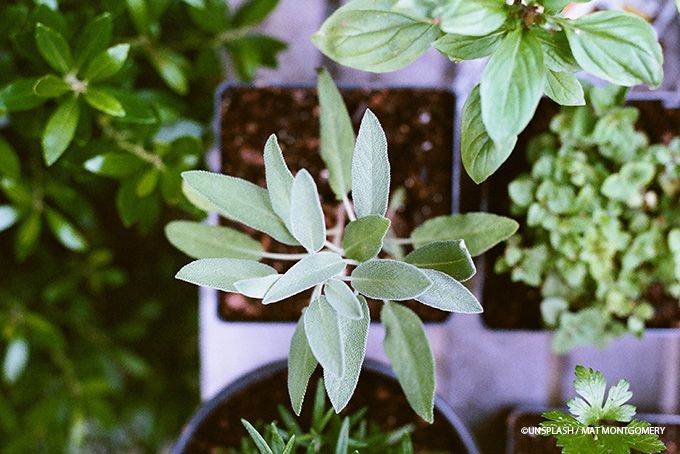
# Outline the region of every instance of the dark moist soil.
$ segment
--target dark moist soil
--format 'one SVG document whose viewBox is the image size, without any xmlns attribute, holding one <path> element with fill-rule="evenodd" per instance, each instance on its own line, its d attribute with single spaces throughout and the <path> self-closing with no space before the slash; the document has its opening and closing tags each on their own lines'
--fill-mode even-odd
<svg viewBox="0 0 680 454">
<path fill-rule="evenodd" d="M 455 104 L 453 95 L 447 91 L 432 89 L 395 89 L 375 90 L 352 89 L 342 91 L 356 131 L 366 108 L 370 108 L 379 118 L 386 133 L 392 173 L 392 190 L 403 186 L 407 193 L 405 204 L 392 218 L 392 225 L 398 237 L 407 237 L 414 228 L 429 218 L 450 213 L 452 204 L 453 128 Z M 328 173 L 319 155 L 319 112 L 316 88 L 264 88 L 232 87 L 225 91 L 221 103 L 220 141 L 223 173 L 244 178 L 261 186 L 266 186 L 262 149 L 270 134 L 276 133 L 290 170 L 294 173 L 303 168 L 307 168 L 317 181 L 328 227 L 335 226 L 337 203 L 328 183 Z M 222 294 L 219 307 L 221 319 L 233 321 L 292 321 L 298 319 L 311 294 L 312 290 L 273 305 L 263 306 L 259 301 L 234 294 Z M 293 248 L 274 242 L 267 236 L 224 220 L 225 225 L 238 228 L 259 238 L 267 251 L 281 253 L 300 252 L 300 248 Z M 444 321 L 449 314 L 412 302 L 407 303 L 425 321 Z M 285 272 L 292 262 L 266 261 L 280 272 Z M 380 303 L 374 301 L 369 303 L 374 319 L 379 312 Z"/>
<path fill-rule="evenodd" d="M 387 430 L 395 429 L 405 424 L 414 424 L 416 428 L 412 438 L 416 452 L 433 451 L 456 453 L 466 453 L 465 448 L 458 436 L 448 425 L 444 416 L 435 410 L 434 423 L 430 425 L 421 419 L 410 409 L 402 391 L 395 381 L 372 371 L 363 370 L 356 390 L 350 402 L 340 415 L 349 415 L 365 407 L 367 420 L 378 424 Z M 290 410 L 287 386 L 287 370 L 277 372 L 246 388 L 214 410 L 204 421 L 188 445 L 187 454 L 219 453 L 218 448 L 233 447 L 239 446 L 241 438 L 248 435 L 239 420 L 243 418 L 256 425 L 281 420 L 276 406 L 281 405 Z M 318 370 L 310 382 L 299 423 L 304 430 L 309 428 L 315 389 L 320 374 Z"/>
<path fill-rule="evenodd" d="M 561 454 L 561 449 L 556 446 L 556 439 L 553 437 L 545 437 L 538 435 L 526 435 L 521 433 L 522 427 L 538 427 L 543 420 L 542 416 L 538 414 L 524 413 L 514 416 L 511 416 L 507 422 L 510 429 L 510 438 L 509 443 L 513 443 L 511 447 L 507 452 L 514 454 Z M 680 454 L 680 425 L 676 424 L 665 424 L 651 416 L 645 419 L 644 415 L 640 415 L 640 419 L 646 420 L 656 427 L 667 427 L 663 434 L 660 437 L 668 449 L 663 454 Z M 639 451 L 631 451 L 635 454 Z"/>
<path fill-rule="evenodd" d="M 541 297 L 539 289 L 512 282 L 508 273 L 500 275 L 495 274 L 493 270 L 496 260 L 503 252 L 505 246 L 501 244 L 486 254 L 484 283 L 482 303 L 485 309 L 482 316 L 486 325 L 494 329 L 515 329 L 536 330 L 543 329 L 540 308 Z M 476 211 L 482 205 L 489 212 L 510 216 L 509 209 L 510 202 L 507 193 L 507 185 L 521 174 L 529 171 L 530 166 L 526 159 L 526 148 L 531 138 L 548 130 L 550 121 L 554 115 L 558 113 L 558 107 L 550 101 L 543 100 L 540 105 L 534 118 L 525 131 L 520 135 L 516 149 L 500 171 L 493 175 L 479 190 L 466 175 L 462 175 L 461 192 L 461 212 Z M 659 101 L 635 101 L 630 103 L 641 111 L 638 127 L 650 137 L 651 143 L 660 143 L 667 142 L 671 136 L 680 135 L 680 109 L 665 109 Z M 680 308 L 677 300 L 667 295 L 660 286 L 653 286 L 645 295 L 655 307 L 655 316 L 646 325 L 652 328 L 680 328 Z"/>
</svg>

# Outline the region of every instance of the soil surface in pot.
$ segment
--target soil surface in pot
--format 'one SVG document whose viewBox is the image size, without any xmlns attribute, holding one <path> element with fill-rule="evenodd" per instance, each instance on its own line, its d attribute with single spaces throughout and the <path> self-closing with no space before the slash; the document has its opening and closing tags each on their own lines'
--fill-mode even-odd
<svg viewBox="0 0 680 454">
<path fill-rule="evenodd" d="M 485 256 L 485 272 L 482 304 L 484 308 L 483 319 L 486 325 L 495 329 L 519 329 L 538 330 L 543 328 L 540 312 L 541 295 L 539 289 L 512 282 L 508 274 L 496 275 L 493 270 L 494 264 L 499 255 L 503 253 L 504 245 L 499 245 Z M 481 204 L 490 212 L 510 216 L 509 207 L 508 184 L 521 174 L 529 171 L 530 166 L 526 159 L 526 148 L 531 138 L 548 130 L 550 121 L 559 110 L 553 102 L 543 100 L 540 105 L 534 119 L 520 137 L 515 150 L 502 168 L 487 181 L 481 191 L 464 174 L 461 189 L 461 211 L 476 211 Z M 660 102 L 652 101 L 636 101 L 629 103 L 640 110 L 640 119 L 637 127 L 648 135 L 652 143 L 663 143 L 669 141 L 670 137 L 680 135 L 680 109 L 664 109 Z M 669 296 L 658 286 L 652 286 L 644 296 L 655 306 L 655 315 L 646 325 L 651 328 L 680 328 L 680 306 L 677 300 Z"/>
<path fill-rule="evenodd" d="M 218 448 L 239 446 L 241 438 L 248 435 L 239 420 L 243 418 L 254 424 L 259 423 L 267 424 L 272 421 L 281 421 L 276 407 L 281 404 L 290 410 L 290 404 L 287 388 L 287 369 L 275 373 L 258 382 L 247 387 L 224 402 L 205 418 L 187 447 L 186 454 L 205 454 L 218 452 Z M 466 453 L 467 451 L 458 436 L 448 424 L 444 416 L 435 409 L 435 420 L 431 425 L 422 420 L 411 410 L 402 391 L 397 382 L 375 372 L 363 370 L 356 390 L 348 406 L 341 414 L 350 414 L 362 408 L 367 408 L 367 419 L 376 423 L 387 429 L 395 429 L 405 424 L 414 424 L 417 428 L 411 436 L 417 453 L 425 450 L 456 453 Z M 316 385 L 321 373 L 317 370 L 309 385 L 300 421 L 303 430 L 308 429 Z"/>
<path fill-rule="evenodd" d="M 454 97 L 450 92 L 434 89 L 394 89 L 376 90 L 351 89 L 342 91 L 356 131 L 366 108 L 370 108 L 378 117 L 386 133 L 392 173 L 392 191 L 400 187 L 406 189 L 404 204 L 395 212 L 388 213 L 397 237 L 407 237 L 414 228 L 429 218 L 450 213 L 452 204 L 453 122 L 455 111 Z M 263 147 L 270 134 L 276 134 L 289 167 L 293 173 L 304 167 L 313 175 L 319 188 L 328 228 L 336 225 L 337 203 L 328 183 L 328 173 L 319 155 L 319 106 L 315 88 L 266 88 L 232 87 L 225 91 L 221 103 L 220 143 L 223 173 L 243 178 L 266 187 L 263 157 Z M 220 318 L 232 321 L 292 321 L 298 319 L 302 310 L 309 302 L 310 291 L 273 305 L 265 306 L 258 301 L 235 294 L 222 294 L 219 307 Z M 267 236 L 227 221 L 222 221 L 260 239 L 266 250 L 278 253 L 300 252 L 300 248 L 293 248 L 274 242 Z M 413 302 L 408 303 L 426 321 L 443 321 L 449 314 Z M 280 272 L 285 272 L 292 262 L 265 261 Z M 379 313 L 380 303 L 373 301 L 370 305 L 373 318 Z"/>
<path fill-rule="evenodd" d="M 556 439 L 553 437 L 545 437 L 538 435 L 526 435 L 521 433 L 522 428 L 527 427 L 538 427 L 543 420 L 540 414 L 533 414 L 523 413 L 509 419 L 508 424 L 511 430 L 510 439 L 510 443 L 514 440 L 511 450 L 507 451 L 516 454 L 561 454 L 561 449 L 556 446 Z M 652 426 L 662 426 L 667 428 L 661 438 L 668 449 L 663 454 L 680 454 L 680 425 L 674 425 L 658 424 L 651 421 Z M 633 451 L 634 454 L 639 451 Z"/>
</svg>

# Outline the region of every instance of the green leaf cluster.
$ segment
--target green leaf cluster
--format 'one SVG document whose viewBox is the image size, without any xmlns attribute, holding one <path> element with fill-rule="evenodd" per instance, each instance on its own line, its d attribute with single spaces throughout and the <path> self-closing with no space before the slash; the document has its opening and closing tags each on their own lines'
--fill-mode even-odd
<svg viewBox="0 0 680 454">
<path fill-rule="evenodd" d="M 314 44 L 327 56 L 347 66 L 373 72 L 395 71 L 411 63 L 428 49 L 434 47 L 455 62 L 490 57 L 479 84 L 470 94 L 463 109 L 461 141 L 463 166 L 474 181 L 480 183 L 494 173 L 512 152 L 518 136 L 532 118 L 543 94 L 564 106 L 584 105 L 584 88 L 574 74 L 581 70 L 614 84 L 625 86 L 644 84 L 653 87 L 660 85 L 663 77 L 663 55 L 654 29 L 640 17 L 619 11 L 601 11 L 572 20 L 560 15 L 567 2 L 546 0 L 452 0 L 437 3 L 430 0 L 352 0 L 332 14 L 313 37 Z"/>
<path fill-rule="evenodd" d="M 284 454 L 307 453 L 311 454 L 333 452 L 339 454 L 353 454 L 361 452 L 369 452 L 379 454 L 411 454 L 415 452 L 409 435 L 416 429 L 411 425 L 405 425 L 389 431 L 384 429 L 367 417 L 367 411 L 364 407 L 352 414 L 342 416 L 336 415 L 325 399 L 323 380 L 320 380 L 316 389 L 312 416 L 308 429 L 303 429 L 300 422 L 283 405 L 278 408 L 282 427 L 275 421 L 268 424 L 259 424 L 260 431 L 248 421 L 241 420 L 249 436 L 243 438 L 239 447 L 226 449 L 227 454 Z"/>
<path fill-rule="evenodd" d="M 526 151 L 532 170 L 512 181 L 508 187 L 513 213 L 526 219 L 526 226 L 518 237 L 512 238 L 496 266 L 496 272 L 511 272 L 512 279 L 540 289 L 543 297 L 541 309 L 546 325 L 555 329 L 554 348 L 562 353 L 584 343 L 603 346 L 612 338 L 626 332 L 641 336 L 646 322 L 655 314 L 652 304 L 661 298 L 680 297 L 679 203 L 680 138 L 670 138 L 665 143 L 651 144 L 649 138 L 636 128 L 638 109 L 621 105 L 626 92 L 614 86 L 589 91 L 590 107 L 565 108 L 551 121 L 551 131 L 533 139 Z"/>
<path fill-rule="evenodd" d="M 624 427 L 641 431 L 651 426 L 648 422 L 633 419 L 637 408 L 627 403 L 634 395 L 629 390 L 629 384 L 625 379 L 620 380 L 607 391 L 605 378 L 600 372 L 578 365 L 575 370 L 574 388 L 578 396 L 566 403 L 571 414 L 556 410 L 545 412 L 542 416 L 547 420 L 541 423 L 541 427 L 557 432 L 556 438 L 557 446 L 562 449 L 563 454 L 591 453 L 598 454 L 627 454 L 631 452 L 656 453 L 665 451 L 666 447 L 656 434 L 634 433 L 587 433 L 587 427 L 601 427 L 613 423 L 629 423 Z"/>
<path fill-rule="evenodd" d="M 304 168 L 293 175 L 288 168 L 275 136 L 271 136 L 264 147 L 266 189 L 239 178 L 200 171 L 183 172 L 184 182 L 222 216 L 264 233 L 280 243 L 299 247 L 300 253 L 271 255 L 245 235 L 228 227 L 210 227 L 186 222 L 170 224 L 166 231 L 171 242 L 196 260 L 177 272 L 177 278 L 195 284 L 262 299 L 263 304 L 273 304 L 313 288 L 310 304 L 304 311 L 292 340 L 289 358 L 289 390 L 294 411 L 299 414 L 309 378 L 318 364 L 324 369 L 325 388 L 337 413 L 345 407 L 355 388 L 364 358 L 370 320 L 366 298 L 384 302 L 381 318 L 386 330 L 384 347 L 410 404 L 423 419 L 432 422 L 434 393 L 434 360 L 422 323 L 414 312 L 397 302 L 411 299 L 447 312 L 480 313 L 481 305 L 463 283 L 475 274 L 472 258 L 512 235 L 519 227 L 513 220 L 485 213 L 444 216 L 427 221 L 413 231 L 410 238 L 394 238 L 387 215 L 390 192 L 390 166 L 385 135 L 378 120 L 370 110 L 366 111 L 355 139 L 347 110 L 335 85 L 324 69 L 319 78 L 322 136 L 320 153 L 328 168 L 329 180 L 345 216 L 334 226 L 327 226 L 315 182 Z M 387 253 L 389 245 L 410 244 L 414 249 L 402 260 Z M 259 259 L 290 260 L 294 264 L 282 274 Z M 229 244 L 212 248 L 224 238 L 230 238 Z"/>
</svg>

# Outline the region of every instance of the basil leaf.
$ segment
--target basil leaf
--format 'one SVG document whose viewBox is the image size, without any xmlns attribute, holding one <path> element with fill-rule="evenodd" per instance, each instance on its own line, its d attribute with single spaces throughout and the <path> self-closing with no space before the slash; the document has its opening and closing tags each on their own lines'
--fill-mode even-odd
<svg viewBox="0 0 680 454">
<path fill-rule="evenodd" d="M 581 69 L 574 57 L 569 44 L 566 33 L 562 30 L 547 30 L 538 28 L 533 31 L 533 32 L 539 40 L 543 49 L 544 61 L 546 68 L 553 71 L 560 72 L 575 72 Z"/>
<path fill-rule="evenodd" d="M 290 222 L 291 194 L 294 178 L 287 166 L 284 159 L 276 137 L 273 133 L 266 142 L 264 150 L 265 174 L 269 197 L 273 210 L 290 229 Z"/>
<path fill-rule="evenodd" d="M 263 300 L 263 304 L 270 304 L 280 301 L 324 282 L 331 278 L 340 274 L 345 268 L 345 263 L 340 255 L 330 252 L 320 252 L 304 258 L 291 267 L 271 288 Z"/>
<path fill-rule="evenodd" d="M 67 83 L 63 79 L 52 74 L 49 74 L 37 80 L 33 88 L 34 93 L 38 96 L 45 98 L 53 98 L 61 96 L 71 91 L 71 86 Z"/>
<path fill-rule="evenodd" d="M 500 30 L 484 36 L 469 36 L 451 33 L 446 34 L 433 43 L 433 46 L 453 61 L 472 60 L 486 57 L 492 54 L 505 35 L 505 31 Z"/>
<path fill-rule="evenodd" d="M 352 163 L 352 197 L 357 217 L 361 218 L 372 215 L 384 216 L 387 210 L 390 185 L 390 166 L 388 157 L 386 136 L 377 118 L 371 111 L 367 109 L 362 119 L 357 138 Z"/>
<path fill-rule="evenodd" d="M 418 301 L 424 304 L 444 311 L 470 314 L 474 314 L 483 312 L 482 307 L 472 293 L 461 283 L 449 275 L 435 270 L 422 270 L 434 284 L 427 291 L 415 298 Z"/>
<path fill-rule="evenodd" d="M 95 56 L 85 69 L 82 77 L 87 81 L 93 82 L 105 80 L 117 74 L 122 68 L 128 56 L 130 46 L 127 44 L 121 44 L 111 47 Z"/>
<path fill-rule="evenodd" d="M 507 34 L 492 56 L 483 73 L 480 91 L 483 122 L 489 135 L 496 143 L 505 144 L 524 129 L 532 118 L 545 88 L 546 74 L 543 59 L 543 52 L 539 42 L 531 33 L 521 28 Z"/>
<path fill-rule="evenodd" d="M 474 2 L 467 0 L 448 0 L 434 12 L 440 19 L 440 24 L 441 30 L 447 33 L 454 33 L 469 36 L 484 36 L 497 30 L 504 24 L 508 17 L 508 7 L 504 0 L 475 0 Z"/>
<path fill-rule="evenodd" d="M 565 31 L 575 59 L 584 70 L 594 75 L 617 85 L 628 86 L 644 83 L 653 88 L 661 84 L 663 77 L 663 54 L 653 27 L 643 19 L 632 14 L 616 11 L 602 11 L 585 16 L 574 21 L 561 21 Z"/>
<path fill-rule="evenodd" d="M 434 359 L 421 321 L 415 313 L 406 307 L 386 301 L 381 312 L 381 320 L 385 328 L 384 349 L 387 356 L 410 405 L 417 414 L 429 423 L 433 422 L 435 382 Z"/>
<path fill-rule="evenodd" d="M 83 95 L 86 102 L 95 109 L 115 117 L 121 117 L 125 116 L 125 111 L 119 101 L 114 97 L 104 91 L 90 87 Z"/>
<path fill-rule="evenodd" d="M 329 171 L 329 183 L 337 198 L 341 199 L 351 190 L 352 182 L 352 157 L 354 149 L 355 138 L 350 117 L 342 97 L 326 68 L 319 73 L 317 85 L 320 109 L 320 150 L 321 156 Z"/>
<path fill-rule="evenodd" d="M 36 44 L 40 53 L 50 66 L 61 74 L 66 74 L 73 66 L 73 58 L 68 44 L 62 35 L 53 29 L 39 22 L 36 26 L 35 36 Z"/>
<path fill-rule="evenodd" d="M 241 232 L 227 227 L 213 226 L 201 223 L 188 221 L 172 221 L 165 228 L 165 234 L 170 243 L 175 247 L 189 256 L 196 259 L 207 258 L 227 258 L 259 260 L 263 251 L 262 244 Z"/>
<path fill-rule="evenodd" d="M 520 225 L 512 219 L 488 213 L 468 213 L 435 217 L 422 224 L 412 232 L 411 239 L 416 247 L 420 247 L 435 241 L 463 239 L 472 257 L 478 256 L 497 244 L 505 240 L 514 234 Z"/>
<path fill-rule="evenodd" d="M 557 103 L 564 106 L 576 106 L 585 105 L 585 97 L 583 88 L 578 78 L 571 73 L 567 72 L 556 72 L 549 70 L 547 76 L 547 81 L 545 89 L 545 94 Z"/>
<path fill-rule="evenodd" d="M 383 246 L 383 241 L 390 227 L 390 220 L 382 216 L 372 215 L 350 222 L 345 229 L 343 240 L 343 248 L 347 257 L 361 262 L 369 260 L 377 256 Z"/>
<path fill-rule="evenodd" d="M 288 373 L 287 384 L 292 407 L 296 415 L 300 415 L 309 381 L 318 363 L 309 345 L 304 328 L 304 314 L 298 321 L 292 338 L 288 358 Z"/>
<path fill-rule="evenodd" d="M 320 365 L 331 374 L 337 376 L 342 376 L 344 369 L 345 357 L 343 340 L 341 338 L 338 315 L 328 303 L 325 297 L 321 296 L 310 303 L 303 315 L 305 333 L 309 343 L 309 346 Z"/>
<path fill-rule="evenodd" d="M 381 259 L 375 259 L 361 264 L 354 269 L 351 275 L 352 286 L 362 294 L 370 298 L 378 299 L 405 300 L 411 299 L 425 292 L 432 284 L 425 274 L 415 266 L 400 261 Z"/>
<path fill-rule="evenodd" d="M 74 96 L 61 103 L 49 118 L 42 135 L 42 145 L 44 158 L 48 166 L 56 162 L 67 148 L 73 139 L 80 115 L 80 106 L 78 100 Z"/>
<path fill-rule="evenodd" d="M 494 142 L 488 134 L 482 119 L 482 107 L 479 86 L 478 84 L 468 96 L 463 107 L 461 125 L 461 159 L 466 171 L 476 184 L 480 184 L 490 176 L 507 160 L 514 148 L 518 137 L 514 136 L 502 143 Z"/>
<path fill-rule="evenodd" d="M 180 280 L 204 287 L 212 288 L 228 292 L 238 292 L 233 283 L 240 280 L 277 274 L 275 269 L 267 265 L 251 260 L 223 258 L 208 258 L 196 260 L 190 263 L 181 268 L 175 277 Z"/>
<path fill-rule="evenodd" d="M 324 288 L 324 294 L 328 303 L 332 306 L 337 313 L 343 317 L 356 320 L 362 318 L 361 304 L 356 296 L 346 283 L 340 280 L 334 278 L 326 281 Z"/>
<path fill-rule="evenodd" d="M 269 235 L 278 241 L 290 245 L 297 245 L 298 243 L 291 235 L 281 220 L 272 209 L 267 191 L 247 181 L 233 177 L 202 171 L 189 171 L 181 174 L 186 183 L 217 208 L 222 216 L 239 222 Z"/>
<path fill-rule="evenodd" d="M 438 27 L 430 21 L 416 19 L 407 15 L 391 11 L 391 2 L 378 2 L 373 6 L 362 0 L 354 0 L 332 14 L 312 38 L 313 43 L 328 57 L 346 66 L 371 72 L 389 72 L 405 67 L 426 51 L 440 35 Z"/>
<path fill-rule="evenodd" d="M 447 241 L 436 241 L 425 245 L 414 250 L 404 258 L 404 262 L 423 268 L 437 270 L 447 274 L 459 281 L 465 281 L 471 278 L 475 274 L 476 270 L 474 263 L 467 249 L 463 240 L 451 240 Z"/>
<path fill-rule="evenodd" d="M 312 253 L 320 251 L 324 245 L 326 237 L 326 229 L 324 215 L 320 202 L 317 187 L 312 177 L 307 170 L 303 169 L 296 174 L 291 191 L 291 230 L 293 235 L 308 252 Z"/>
</svg>

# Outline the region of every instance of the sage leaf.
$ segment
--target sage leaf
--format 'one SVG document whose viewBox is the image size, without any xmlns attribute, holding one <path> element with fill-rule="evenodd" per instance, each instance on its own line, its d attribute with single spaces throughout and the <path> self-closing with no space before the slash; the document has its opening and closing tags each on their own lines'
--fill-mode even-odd
<svg viewBox="0 0 680 454">
<path fill-rule="evenodd" d="M 469 36 L 484 36 L 497 30 L 504 24 L 508 17 L 508 7 L 504 0 L 476 0 L 472 2 L 468 0 L 448 0 L 436 9 L 435 15 L 439 17 L 441 30 L 447 33 L 454 33 Z"/>
<path fill-rule="evenodd" d="M 482 307 L 473 294 L 461 283 L 447 274 L 434 270 L 422 270 L 434 284 L 427 291 L 415 298 L 418 301 L 424 304 L 444 311 L 469 314 L 474 314 L 483 312 Z"/>
<path fill-rule="evenodd" d="M 48 166 L 54 164 L 69 146 L 73 139 L 80 115 L 80 106 L 78 100 L 73 97 L 62 102 L 52 114 L 48 120 L 42 135 L 42 144 L 44 159 Z"/>
<path fill-rule="evenodd" d="M 428 277 L 419 269 L 412 265 L 394 260 L 380 259 L 375 259 L 361 264 L 354 269 L 351 275 L 351 281 L 354 288 L 367 297 L 375 299 L 406 300 L 411 299 L 425 292 L 432 284 Z"/>
<path fill-rule="evenodd" d="M 328 57 L 346 66 L 372 72 L 389 72 L 405 67 L 426 51 L 440 35 L 440 29 L 430 20 L 418 19 L 391 10 L 392 2 L 388 1 L 369 2 L 362 0 L 355 0 L 340 8 L 326 20 L 320 29 L 312 38 L 312 42 Z"/>
<path fill-rule="evenodd" d="M 270 304 L 280 301 L 324 282 L 331 278 L 340 274 L 345 268 L 345 263 L 342 257 L 336 253 L 323 251 L 304 258 L 291 267 L 272 287 L 262 300 L 263 304 Z"/>
<path fill-rule="evenodd" d="M 652 26 L 639 16 L 617 11 L 602 11 L 587 15 L 574 21 L 561 21 L 574 56 L 579 65 L 587 72 L 617 85 L 630 86 L 644 83 L 653 88 L 658 87 L 663 80 L 663 56 L 661 47 L 658 42 L 657 35 Z"/>
<path fill-rule="evenodd" d="M 324 288 L 324 294 L 328 302 L 342 317 L 357 320 L 362 318 L 362 314 L 361 305 L 358 298 L 349 287 L 349 286 L 342 281 L 334 278 L 326 281 Z"/>
<path fill-rule="evenodd" d="M 85 251 L 88 247 L 87 241 L 81 232 L 70 222 L 62 215 L 56 211 L 48 208 L 45 212 L 48 227 L 55 237 L 63 246 L 72 251 L 81 252 Z"/>
<path fill-rule="evenodd" d="M 506 32 L 499 30 L 484 36 L 469 36 L 451 33 L 446 34 L 433 43 L 434 47 L 445 55 L 450 59 L 454 61 L 472 60 L 486 57 L 491 55 L 501 41 Z"/>
<path fill-rule="evenodd" d="M 463 240 L 451 240 L 449 241 L 436 241 L 425 245 L 412 251 L 404 259 L 405 262 L 416 266 L 422 268 L 437 270 L 447 274 L 459 281 L 465 281 L 471 278 L 475 274 L 476 270 L 474 263 Z"/>
<path fill-rule="evenodd" d="M 296 174 L 291 191 L 291 222 L 290 220 L 292 234 L 300 244 L 310 253 L 318 252 L 323 247 L 326 237 L 326 229 L 324 215 L 321 205 L 317 188 L 313 178 L 306 169 L 302 169 Z"/>
<path fill-rule="evenodd" d="M 238 293 L 251 298 L 262 299 L 273 285 L 281 276 L 280 274 L 244 279 L 235 282 L 234 286 Z"/>
<path fill-rule="evenodd" d="M 70 85 L 64 81 L 64 79 L 51 74 L 49 74 L 39 79 L 38 79 L 33 87 L 33 91 L 37 96 L 45 98 L 56 98 L 71 91 Z"/>
<path fill-rule="evenodd" d="M 305 311 L 303 316 L 305 333 L 309 342 L 309 346 L 317 360 L 323 369 L 336 376 L 343 376 L 345 360 L 344 346 L 339 327 L 339 319 L 337 314 L 322 295 L 320 297 L 311 302 Z"/>
<path fill-rule="evenodd" d="M 41 55 L 50 66 L 61 74 L 65 74 L 73 67 L 73 58 L 68 44 L 62 35 L 57 31 L 41 23 L 37 23 L 36 27 L 35 36 L 36 44 Z"/>
<path fill-rule="evenodd" d="M 291 192 L 294 178 L 286 164 L 276 136 L 272 134 L 268 139 L 265 145 L 264 151 L 265 173 L 267 188 L 271 205 L 274 211 L 285 224 L 290 228 L 290 218 Z"/>
<path fill-rule="evenodd" d="M 196 259 L 207 258 L 228 258 L 260 260 L 263 249 L 261 243 L 253 239 L 248 235 L 231 228 L 211 225 L 189 221 L 172 221 L 165 228 L 165 234 L 170 243 L 175 247 L 189 256 Z"/>
<path fill-rule="evenodd" d="M 15 383 L 23 373 L 28 363 L 30 350 L 28 342 L 22 336 L 11 340 L 7 347 L 3 362 L 3 373 L 4 381 L 9 384 Z"/>
<path fill-rule="evenodd" d="M 576 106 L 585 105 L 585 97 L 583 88 L 578 78 L 571 73 L 567 72 L 556 72 L 549 70 L 547 74 L 547 82 L 545 88 L 545 94 L 554 101 L 559 104 L 565 106 Z"/>
<path fill-rule="evenodd" d="M 292 338 L 288 358 L 288 373 L 287 384 L 292 407 L 296 415 L 300 415 L 309 381 L 318 363 L 310 347 L 305 333 L 304 324 L 304 314 L 298 321 Z"/>
<path fill-rule="evenodd" d="M 387 210 L 390 184 L 390 166 L 388 158 L 387 143 L 384 132 L 377 118 L 371 111 L 367 109 L 362 119 L 356 142 L 352 163 L 352 196 L 357 217 L 361 218 L 372 215 L 384 216 Z"/>
<path fill-rule="evenodd" d="M 518 29 L 507 34 L 494 52 L 483 73 L 480 91 L 483 122 L 490 137 L 496 142 L 504 144 L 523 130 L 532 118 L 543 93 L 546 81 L 546 73 L 541 45 L 535 36 L 522 28 Z"/>
<path fill-rule="evenodd" d="M 268 276 L 277 273 L 275 269 L 267 265 L 252 260 L 221 258 L 208 258 L 196 260 L 190 263 L 181 268 L 175 277 L 180 280 L 204 287 L 212 288 L 228 292 L 238 292 L 233 283 L 241 280 L 251 278 Z"/>
<path fill-rule="evenodd" d="M 385 328 L 384 349 L 387 356 L 410 405 L 417 414 L 427 422 L 432 423 L 433 419 L 435 383 L 434 359 L 421 321 L 415 313 L 406 307 L 390 302 L 385 302 L 381 312 L 381 320 Z"/>
<path fill-rule="evenodd" d="M 516 232 L 519 226 L 517 222 L 509 218 L 488 213 L 473 213 L 446 215 L 433 218 L 420 225 L 411 233 L 411 239 L 416 247 L 420 247 L 435 241 L 440 241 L 461 239 L 465 241 L 466 246 L 472 257 L 480 255 L 499 243 L 506 240 Z"/>
<path fill-rule="evenodd" d="M 266 190 L 245 180 L 237 178 L 204 171 L 190 171 L 182 173 L 183 180 L 192 188 L 217 208 L 222 216 L 239 222 L 269 235 L 278 241 L 288 245 L 298 245 L 297 241 L 290 233 L 282 221 L 273 210 Z"/>
<path fill-rule="evenodd" d="M 83 74 L 83 78 L 88 81 L 93 82 L 105 80 L 117 74 L 122 68 L 128 56 L 130 46 L 127 44 L 119 44 L 108 49 L 95 56 L 85 69 Z"/>
<path fill-rule="evenodd" d="M 249 435 L 260 453 L 261 454 L 274 454 L 270 447 L 262 436 L 249 422 L 244 419 L 241 419 L 241 423 L 246 429 Z"/>
<path fill-rule="evenodd" d="M 382 216 L 374 215 L 361 218 L 351 222 L 346 226 L 343 238 L 343 247 L 346 257 L 362 262 L 369 260 L 377 256 L 383 246 L 383 241 L 390 227 L 390 220 Z"/>
<path fill-rule="evenodd" d="M 502 143 L 496 142 L 489 136 L 482 120 L 482 107 L 479 86 L 478 84 L 468 96 L 463 107 L 461 125 L 461 157 L 465 170 L 475 183 L 480 184 L 490 176 L 507 160 L 514 148 L 517 141 L 517 136 L 513 136 Z"/>
<path fill-rule="evenodd" d="M 333 375 L 324 370 L 324 381 L 328 396 L 335 411 L 340 412 L 348 403 L 356 388 L 364 361 L 370 323 L 369 307 L 365 298 L 358 296 L 362 310 L 362 318 L 358 320 L 346 318 L 340 318 L 339 326 L 345 354 L 345 364 L 344 373 L 339 377 Z"/>
<path fill-rule="evenodd" d="M 84 94 L 84 99 L 89 105 L 95 109 L 116 117 L 123 117 L 126 113 L 120 102 L 116 98 L 104 91 L 92 88 L 89 88 Z"/>
<path fill-rule="evenodd" d="M 340 93 L 327 70 L 323 68 L 318 76 L 317 87 L 320 109 L 320 154 L 328 169 L 329 175 L 329 183 L 337 198 L 341 199 L 351 190 L 352 180 L 352 157 L 354 148 L 355 138 L 351 120 L 346 106 Z"/>
</svg>

